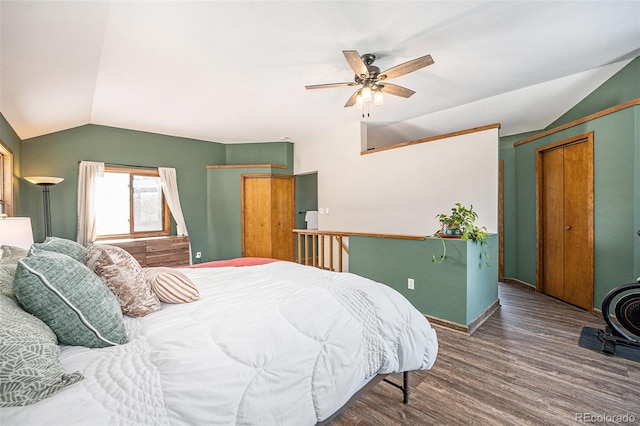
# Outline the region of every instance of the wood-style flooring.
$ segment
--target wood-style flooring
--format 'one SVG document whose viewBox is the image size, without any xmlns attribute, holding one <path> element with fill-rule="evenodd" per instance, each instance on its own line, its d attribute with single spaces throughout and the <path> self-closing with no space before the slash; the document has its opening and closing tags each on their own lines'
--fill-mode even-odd
<svg viewBox="0 0 640 426">
<path fill-rule="evenodd" d="M 409 405 L 402 404 L 402 393 L 391 385 L 380 383 L 332 422 L 331 426 L 354 425 L 522 425 L 640 424 L 640 363 L 602 354 L 579 347 L 577 343 L 583 326 L 602 328 L 604 323 L 595 316 L 551 297 L 509 284 L 499 284 L 500 308 L 472 336 L 436 325 L 440 348 L 437 361 L 431 371 L 411 373 L 412 391 Z"/>
</svg>

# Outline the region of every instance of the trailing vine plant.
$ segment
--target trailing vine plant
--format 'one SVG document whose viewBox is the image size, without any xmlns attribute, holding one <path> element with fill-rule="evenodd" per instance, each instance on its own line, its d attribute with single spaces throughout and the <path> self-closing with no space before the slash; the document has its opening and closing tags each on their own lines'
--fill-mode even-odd
<svg viewBox="0 0 640 426">
<path fill-rule="evenodd" d="M 434 253 L 432 256 L 432 263 L 442 263 L 446 257 L 446 245 L 443 237 L 457 237 L 463 240 L 471 240 L 489 248 L 483 251 L 486 266 L 490 266 L 492 261 L 492 251 L 487 241 L 487 232 L 486 227 L 478 227 L 475 223 L 478 217 L 476 212 L 473 209 L 473 204 L 468 208 L 464 206 L 460 203 L 456 203 L 449 214 L 442 213 L 435 216 L 440 221 L 441 227 L 432 235 L 441 238 L 443 248 L 443 252 L 438 258 Z"/>
</svg>

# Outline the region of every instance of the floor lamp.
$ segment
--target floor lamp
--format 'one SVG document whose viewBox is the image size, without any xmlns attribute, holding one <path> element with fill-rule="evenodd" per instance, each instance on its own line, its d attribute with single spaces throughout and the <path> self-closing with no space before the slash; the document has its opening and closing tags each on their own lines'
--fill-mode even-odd
<svg viewBox="0 0 640 426">
<path fill-rule="evenodd" d="M 50 200 L 49 187 L 57 184 L 63 181 L 63 178 L 55 177 L 31 176 L 33 177 L 25 177 L 24 179 L 31 183 L 42 187 L 43 195 L 44 214 L 45 232 L 45 237 L 51 237 L 52 235 L 51 219 L 50 206 Z"/>
</svg>

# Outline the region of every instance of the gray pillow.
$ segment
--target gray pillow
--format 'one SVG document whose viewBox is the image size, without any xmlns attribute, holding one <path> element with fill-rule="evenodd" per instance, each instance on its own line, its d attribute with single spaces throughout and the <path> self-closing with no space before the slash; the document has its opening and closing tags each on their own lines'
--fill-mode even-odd
<svg viewBox="0 0 640 426">
<path fill-rule="evenodd" d="M 31 404 L 50 396 L 63 389 L 83 379 L 82 375 L 78 372 L 66 374 L 59 361 L 60 350 L 55 335 L 48 326 L 37 318 L 23 311 L 10 299 L 0 296 L 0 407 L 19 406 Z"/>
<path fill-rule="evenodd" d="M 22 258 L 27 256 L 28 250 L 23 248 L 5 245 L 1 245 L 0 248 L 2 251 L 2 255 L 0 258 L 0 294 L 11 298 L 16 301 L 15 295 L 13 291 L 13 283 L 18 262 Z"/>
<path fill-rule="evenodd" d="M 27 256 L 29 250 L 24 248 L 6 245 L 2 245 L 0 248 L 2 251 L 2 256 L 0 259 L 0 264 L 17 264 L 20 259 Z"/>
<path fill-rule="evenodd" d="M 15 300 L 15 295 L 13 291 L 13 283 L 17 267 L 17 263 L 15 264 L 0 264 L 0 295 L 6 296 L 11 298 Z"/>
<path fill-rule="evenodd" d="M 65 344 L 90 347 L 103 347 L 126 343 L 126 334 L 122 312 L 115 296 L 101 279 L 83 264 L 63 254 L 45 251 L 41 252 L 36 251 L 19 261 L 13 286 L 16 297 L 25 310 L 36 316 L 47 324 L 57 336 L 59 341 Z"/>
<path fill-rule="evenodd" d="M 43 243 L 36 243 L 31 246 L 37 250 L 42 250 L 60 253 L 69 256 L 78 261 L 84 264 L 85 262 L 85 257 L 87 249 L 82 245 L 74 241 L 57 237 L 47 237 Z"/>
</svg>

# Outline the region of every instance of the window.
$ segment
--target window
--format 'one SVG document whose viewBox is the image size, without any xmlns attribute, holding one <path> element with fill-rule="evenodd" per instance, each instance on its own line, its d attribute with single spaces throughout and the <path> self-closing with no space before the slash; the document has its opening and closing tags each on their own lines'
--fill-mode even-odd
<svg viewBox="0 0 640 426">
<path fill-rule="evenodd" d="M 13 188 L 12 184 L 13 174 L 13 152 L 0 140 L 0 214 L 5 214 L 11 216 L 13 215 Z"/>
<path fill-rule="evenodd" d="M 170 225 L 168 208 L 163 196 L 160 178 L 157 170 L 106 167 L 104 177 L 97 182 L 96 208 L 97 238 L 103 238 L 143 237 L 169 235 Z"/>
</svg>

